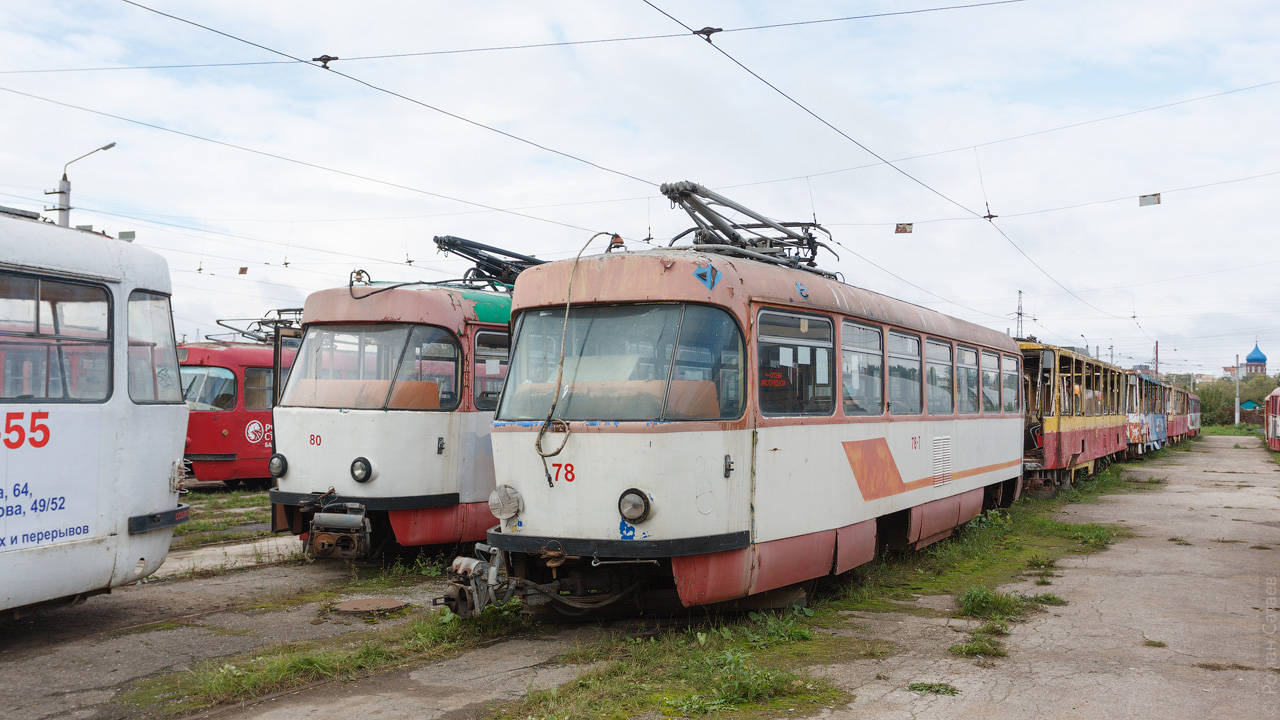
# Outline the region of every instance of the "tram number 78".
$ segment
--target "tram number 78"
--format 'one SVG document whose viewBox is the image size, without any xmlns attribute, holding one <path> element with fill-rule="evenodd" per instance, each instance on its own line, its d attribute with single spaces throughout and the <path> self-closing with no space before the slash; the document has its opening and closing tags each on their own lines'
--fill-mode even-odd
<svg viewBox="0 0 1280 720">
<path fill-rule="evenodd" d="M 3 431 L 3 443 L 7 449 L 16 449 L 22 446 L 25 442 L 34 448 L 42 448 L 47 444 L 50 438 L 50 431 L 48 425 L 41 422 L 49 417 L 49 412 L 32 412 L 29 427 L 24 429 L 23 424 L 26 413 L 22 412 L 7 412 L 5 416 L 5 421 Z"/>
<path fill-rule="evenodd" d="M 575 479 L 574 466 L 570 463 L 565 464 L 557 463 L 553 463 L 552 466 L 555 470 L 554 480 L 558 481 L 562 479 L 562 469 L 563 471 L 563 479 L 567 482 L 573 482 Z"/>
</svg>

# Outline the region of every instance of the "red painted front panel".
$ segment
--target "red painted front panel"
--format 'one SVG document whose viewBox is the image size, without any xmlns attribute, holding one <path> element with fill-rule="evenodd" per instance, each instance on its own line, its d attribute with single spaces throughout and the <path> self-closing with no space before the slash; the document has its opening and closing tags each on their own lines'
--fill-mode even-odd
<svg viewBox="0 0 1280 720">
<path fill-rule="evenodd" d="M 1187 435 L 1188 431 L 1189 425 L 1187 416 L 1183 415 L 1181 416 L 1170 416 L 1168 420 L 1168 436 L 1171 437 Z"/>
<path fill-rule="evenodd" d="M 757 544 L 755 563 L 748 592 L 753 594 L 797 583 L 830 574 L 836 541 L 836 530 L 831 530 Z"/>
<path fill-rule="evenodd" d="M 236 460 L 192 462 L 196 480 L 205 482 L 247 479 L 268 478 L 267 461 L 271 455 L 272 412 L 268 410 L 256 411 L 237 409 L 222 411 L 191 411 L 188 416 L 187 442 L 184 452 L 188 454 L 236 454 Z M 242 407 L 243 397 L 236 399 Z M 236 380 L 243 382 L 243 374 Z"/>
<path fill-rule="evenodd" d="M 876 540 L 876 520 L 868 520 L 863 522 L 837 529 L 836 557 L 835 568 L 836 574 L 840 574 L 874 559 Z"/>
<path fill-rule="evenodd" d="M 1079 453 L 1076 464 L 1083 463 L 1123 451 L 1126 447 L 1126 428 L 1121 420 L 1114 425 L 1102 427 L 1060 431 L 1046 432 L 1044 436 L 1044 468 L 1049 469 L 1061 469 L 1067 467 L 1073 455 Z"/>
<path fill-rule="evenodd" d="M 487 502 L 462 504 L 454 506 L 388 511 L 388 516 L 398 543 L 403 547 L 480 541 L 485 539 L 487 530 L 500 523 L 491 513 Z"/>
<path fill-rule="evenodd" d="M 725 601 L 745 596 L 750 582 L 753 552 L 753 547 L 729 551 L 677 557 L 672 558 L 673 575 L 682 604 L 687 607 Z"/>
</svg>

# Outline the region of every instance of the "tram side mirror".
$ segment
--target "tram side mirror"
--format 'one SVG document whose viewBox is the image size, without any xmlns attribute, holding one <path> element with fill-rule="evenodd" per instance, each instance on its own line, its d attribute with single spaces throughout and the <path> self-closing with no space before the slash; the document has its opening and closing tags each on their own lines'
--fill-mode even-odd
<svg viewBox="0 0 1280 720">
<path fill-rule="evenodd" d="M 1052 368 L 1055 364 L 1054 352 L 1051 350 L 1041 350 L 1041 368 Z"/>
</svg>

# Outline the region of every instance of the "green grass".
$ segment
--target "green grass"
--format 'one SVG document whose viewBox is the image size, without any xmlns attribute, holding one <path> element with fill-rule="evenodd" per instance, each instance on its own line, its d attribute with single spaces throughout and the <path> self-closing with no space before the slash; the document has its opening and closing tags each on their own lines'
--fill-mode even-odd
<svg viewBox="0 0 1280 720">
<path fill-rule="evenodd" d="M 812 634 L 807 625 L 811 615 L 800 608 L 787 611 L 751 613 L 745 618 L 711 619 L 682 631 L 669 631 L 645 637 L 617 637 L 567 653 L 561 661 L 597 665 L 566 685 L 536 693 L 493 709 L 495 718 L 628 718 L 654 711 L 677 716 L 774 711 L 784 708 L 825 708 L 847 698 L 830 683 L 790 669 L 813 657 L 832 658 L 848 650 L 846 639 Z M 882 645 L 858 647 L 855 657 L 882 656 Z"/>
<path fill-rule="evenodd" d="M 142 713 L 158 716 L 185 715 L 224 703 L 246 700 L 324 680 L 355 678 L 410 662 L 420 663 L 475 646 L 490 638 L 505 637 L 531 629 L 531 623 L 515 606 L 489 608 L 480 617 L 464 623 L 446 612 L 427 613 L 408 624 L 351 642 L 349 637 L 341 636 L 324 641 L 279 645 L 250 654 L 201 662 L 186 672 L 158 675 L 132 683 L 122 700 Z"/>
<path fill-rule="evenodd" d="M 1243 423 L 1233 425 L 1228 425 L 1218 426 L 1212 425 L 1204 426 L 1200 429 L 1203 436 L 1256 436 L 1262 431 L 1260 426 Z"/>
<path fill-rule="evenodd" d="M 1146 646 L 1160 648 L 1167 647 L 1166 643 L 1162 641 L 1152 640 L 1145 640 L 1143 644 Z"/>
<path fill-rule="evenodd" d="M 932 683 L 916 682 L 908 685 L 907 689 L 911 691 L 918 692 L 922 694 L 935 694 L 951 696 L 957 695 L 960 691 L 955 687 L 947 683 Z"/>
<path fill-rule="evenodd" d="M 245 530 L 242 526 L 269 523 L 271 519 L 269 498 L 266 491 L 250 490 L 232 490 L 191 489 L 183 499 L 191 506 L 191 520 L 175 527 L 172 548 L 177 549 L 237 540 L 245 540 L 272 535 L 269 529 Z"/>
<path fill-rule="evenodd" d="M 984 658 L 999 657 L 1007 657 L 1008 653 L 1001 642 L 994 637 L 982 635 L 973 635 L 969 641 L 952 645 L 949 649 L 950 653 L 965 657 L 980 657 Z"/>
</svg>

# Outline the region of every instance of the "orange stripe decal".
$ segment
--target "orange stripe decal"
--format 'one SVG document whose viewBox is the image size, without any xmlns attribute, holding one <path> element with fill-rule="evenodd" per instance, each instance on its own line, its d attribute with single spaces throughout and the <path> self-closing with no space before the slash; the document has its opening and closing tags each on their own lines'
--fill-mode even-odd
<svg viewBox="0 0 1280 720">
<path fill-rule="evenodd" d="M 907 488 L 900 474 L 890 449 L 884 437 L 866 440 L 842 442 L 856 482 L 864 500 L 869 501 L 891 496 L 904 492 Z"/>
<path fill-rule="evenodd" d="M 865 501 L 875 500 L 934 485 L 934 477 L 930 476 L 908 482 L 904 482 L 885 438 L 876 438 L 867 440 L 847 441 L 842 444 L 859 490 Z M 952 472 L 951 479 L 956 480 L 1019 466 L 1023 462 L 1020 458 L 1015 460 Z"/>
</svg>

